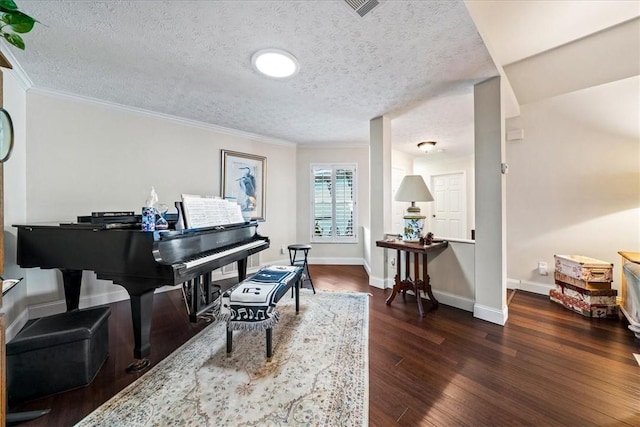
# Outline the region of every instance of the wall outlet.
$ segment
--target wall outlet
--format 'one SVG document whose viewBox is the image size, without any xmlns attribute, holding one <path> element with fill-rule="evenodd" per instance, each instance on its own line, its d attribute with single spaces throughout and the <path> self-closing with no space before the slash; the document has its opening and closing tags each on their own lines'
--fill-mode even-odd
<svg viewBox="0 0 640 427">
<path fill-rule="evenodd" d="M 280 250 L 280 254 L 285 254 L 285 248 L 283 245 Z"/>
<path fill-rule="evenodd" d="M 542 261 L 541 260 L 538 264 L 538 271 L 540 275 L 547 276 L 548 274 L 548 267 L 546 262 Z"/>
</svg>

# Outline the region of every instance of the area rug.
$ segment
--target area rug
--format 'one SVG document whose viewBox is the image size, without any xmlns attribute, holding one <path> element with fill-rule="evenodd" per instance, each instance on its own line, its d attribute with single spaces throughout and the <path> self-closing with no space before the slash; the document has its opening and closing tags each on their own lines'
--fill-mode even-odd
<svg viewBox="0 0 640 427">
<path fill-rule="evenodd" d="M 368 295 L 363 293 L 343 293 L 319 291 L 315 294 L 303 288 L 300 295 L 300 312 L 296 316 L 294 300 L 287 295 L 279 302 L 280 321 L 273 330 L 273 358 L 267 362 L 264 331 L 234 331 L 233 351 L 229 357 L 226 353 L 225 326 L 223 322 L 213 323 L 133 383 L 77 424 L 82 426 L 368 426 Z"/>
</svg>

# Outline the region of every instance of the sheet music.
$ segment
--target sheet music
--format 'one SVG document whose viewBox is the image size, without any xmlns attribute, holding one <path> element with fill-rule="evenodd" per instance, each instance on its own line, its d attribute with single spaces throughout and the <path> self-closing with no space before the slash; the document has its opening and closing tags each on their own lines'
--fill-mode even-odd
<svg viewBox="0 0 640 427">
<path fill-rule="evenodd" d="M 239 205 L 220 198 L 208 197 L 202 197 L 198 195 L 194 195 L 182 194 L 182 203 L 184 214 L 185 226 L 188 228 L 196 228 L 218 226 L 241 223 L 244 222 Z"/>
</svg>

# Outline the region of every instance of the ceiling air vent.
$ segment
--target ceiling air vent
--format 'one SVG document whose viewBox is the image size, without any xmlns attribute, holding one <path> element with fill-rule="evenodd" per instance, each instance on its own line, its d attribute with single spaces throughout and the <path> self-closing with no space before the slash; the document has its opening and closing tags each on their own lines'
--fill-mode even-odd
<svg viewBox="0 0 640 427">
<path fill-rule="evenodd" d="M 375 7 L 379 5 L 380 2 L 377 0 L 344 0 L 352 9 L 362 17 L 363 17 Z"/>
</svg>

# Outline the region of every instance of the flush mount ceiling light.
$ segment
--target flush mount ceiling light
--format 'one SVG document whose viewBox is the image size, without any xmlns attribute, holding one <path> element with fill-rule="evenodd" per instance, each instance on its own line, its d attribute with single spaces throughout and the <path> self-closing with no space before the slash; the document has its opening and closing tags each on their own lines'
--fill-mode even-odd
<svg viewBox="0 0 640 427">
<path fill-rule="evenodd" d="M 418 144 L 418 148 L 426 153 L 428 153 L 435 147 L 436 143 L 435 141 L 423 141 Z"/>
<path fill-rule="evenodd" d="M 264 49 L 255 53 L 252 57 L 252 65 L 260 72 L 270 77 L 277 78 L 282 78 L 289 77 L 297 73 L 299 69 L 299 64 L 296 58 L 288 52 L 278 49 Z"/>
</svg>

